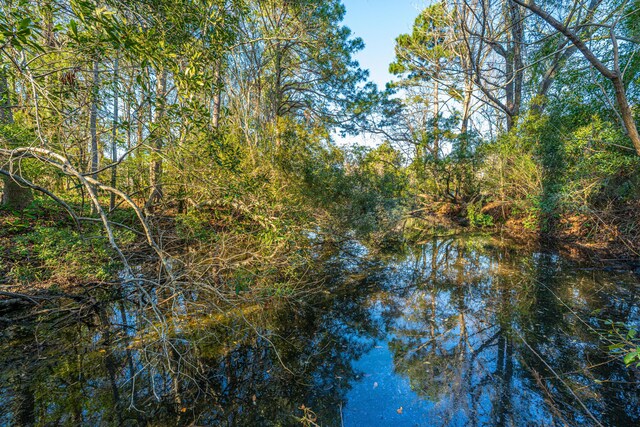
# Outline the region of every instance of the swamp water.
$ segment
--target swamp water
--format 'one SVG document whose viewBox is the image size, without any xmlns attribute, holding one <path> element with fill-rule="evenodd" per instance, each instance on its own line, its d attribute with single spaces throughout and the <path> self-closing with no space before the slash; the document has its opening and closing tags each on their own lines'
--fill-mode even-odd
<svg viewBox="0 0 640 427">
<path fill-rule="evenodd" d="M 283 426 L 287 425 L 360 426 L 456 426 L 471 425 L 526 426 L 585 425 L 627 426 L 640 425 L 640 375 L 607 350 L 605 318 L 639 326 L 638 276 L 628 271 L 597 268 L 571 262 L 551 253 L 532 252 L 484 235 L 435 239 L 391 253 L 372 255 L 355 243 L 318 256 L 322 271 L 313 272 L 328 290 L 294 303 L 271 302 L 211 313 L 194 298 L 185 317 L 184 301 L 169 302 L 176 318 L 169 317 L 170 338 L 161 340 L 162 328 L 136 311 L 133 304 L 122 301 L 96 311 L 79 322 L 64 316 L 34 324 L 8 327 L 0 333 L 0 425 L 194 425 Z"/>
</svg>

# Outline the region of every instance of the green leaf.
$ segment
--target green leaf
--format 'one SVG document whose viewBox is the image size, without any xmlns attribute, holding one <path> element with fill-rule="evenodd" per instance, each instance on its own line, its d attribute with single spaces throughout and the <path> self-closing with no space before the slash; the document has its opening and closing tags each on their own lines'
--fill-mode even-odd
<svg viewBox="0 0 640 427">
<path fill-rule="evenodd" d="M 31 22 L 31 19 L 29 18 L 25 18 L 21 20 L 20 20 L 18 24 L 19 29 L 22 30 L 26 29 L 30 26 Z"/>
<path fill-rule="evenodd" d="M 71 20 L 69 23 L 69 27 L 74 37 L 77 37 L 78 35 L 77 23 L 75 20 Z"/>
<path fill-rule="evenodd" d="M 638 356 L 638 352 L 637 351 L 633 351 L 624 356 L 624 363 L 627 365 L 631 364 Z"/>
</svg>

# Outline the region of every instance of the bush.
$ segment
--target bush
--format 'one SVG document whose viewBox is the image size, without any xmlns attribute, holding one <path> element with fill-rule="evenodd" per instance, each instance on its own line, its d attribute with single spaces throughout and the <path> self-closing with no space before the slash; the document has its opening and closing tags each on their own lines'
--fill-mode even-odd
<svg viewBox="0 0 640 427">
<path fill-rule="evenodd" d="M 494 224 L 493 217 L 487 214 L 481 213 L 481 207 L 480 203 L 472 203 L 467 206 L 467 218 L 471 227 L 492 227 Z"/>
</svg>

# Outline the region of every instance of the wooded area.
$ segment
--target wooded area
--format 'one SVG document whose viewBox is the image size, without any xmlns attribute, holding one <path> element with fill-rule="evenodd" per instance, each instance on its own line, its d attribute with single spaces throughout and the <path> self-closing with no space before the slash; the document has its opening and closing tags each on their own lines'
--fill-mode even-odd
<svg viewBox="0 0 640 427">
<path fill-rule="evenodd" d="M 5 1 L 2 6 L 2 53 L 1 92 L 3 205 L 19 211 L 31 205 L 34 192 L 57 203 L 78 223 L 100 220 L 114 250 L 119 251 L 111 218 L 124 208 L 134 211 L 150 245 L 158 252 L 162 242 L 151 220 L 162 217 L 185 223 L 208 221 L 207 215 L 219 216 L 227 229 L 246 221 L 279 240 L 292 228 L 307 229 L 324 217 L 347 218 L 367 227 L 425 208 L 468 219 L 472 225 L 506 224 L 548 236 L 568 234 L 581 239 L 618 240 L 631 252 L 637 252 L 637 224 L 634 220 L 638 196 L 636 180 L 640 147 L 637 126 L 639 13 L 637 2 L 574 1 L 548 4 L 526 1 L 455 1 L 434 3 L 417 16 L 412 33 L 398 36 L 395 61 L 389 68 L 399 78 L 380 93 L 352 57 L 364 44 L 340 24 L 345 12 L 339 1 L 173 1 L 48 1 Z M 374 132 L 387 142 L 375 149 L 339 147 L 332 143 L 338 133 Z"/>
<path fill-rule="evenodd" d="M 340 0 L 0 0 L 0 174 L 3 180 L 0 210 L 0 324 L 13 322 L 9 312 L 54 301 L 73 301 L 75 313 L 98 312 L 98 300 L 133 300 L 158 337 L 158 353 L 166 356 L 166 370 L 174 373 L 176 349 L 164 343 L 180 330 L 167 319 L 228 311 L 246 316 L 234 304 L 273 304 L 276 298 L 295 304 L 309 294 L 327 291 L 315 269 L 330 258 L 322 251 L 356 240 L 377 254 L 436 236 L 469 231 L 504 232 L 518 239 L 620 262 L 636 262 L 640 253 L 640 0 L 435 0 L 417 15 L 412 30 L 395 39 L 395 60 L 388 66 L 395 79 L 379 89 L 354 58 L 365 44 L 343 24 L 346 9 Z M 627 366 L 640 361 L 635 328 L 617 325 L 615 338 L 602 339 Z M 508 327 L 500 323 L 497 341 L 507 350 L 498 360 L 511 357 L 513 338 L 502 334 Z M 373 135 L 375 146 L 345 145 L 345 136 Z M 303 406 L 302 425 L 316 425 L 310 409 Z M 434 239 L 431 278 L 434 283 L 439 249 Z M 73 310 L 58 306 L 35 312 L 64 314 Z M 182 394 L 176 383 L 169 387 L 175 400 Z M 458 242 L 457 260 L 468 249 Z M 504 296 L 499 310 L 510 306 Z M 459 270 L 456 283 L 465 281 Z"/>
</svg>

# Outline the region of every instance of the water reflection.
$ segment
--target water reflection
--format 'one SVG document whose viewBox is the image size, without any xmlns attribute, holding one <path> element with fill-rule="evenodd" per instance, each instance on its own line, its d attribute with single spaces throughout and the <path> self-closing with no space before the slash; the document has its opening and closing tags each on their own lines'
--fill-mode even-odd
<svg viewBox="0 0 640 427">
<path fill-rule="evenodd" d="M 0 425 L 299 425 L 304 414 L 301 405 L 311 408 L 319 425 L 500 425 L 633 425 L 640 422 L 638 377 L 605 352 L 595 330 L 602 326 L 591 311 L 602 308 L 599 317 L 639 323 L 640 316 L 635 296 L 636 278 L 631 273 L 603 271 L 569 263 L 552 254 L 526 252 L 489 237 L 435 239 L 388 255 L 368 253 L 356 245 L 322 253 L 319 258 L 324 268 L 317 273 L 329 291 L 295 304 L 273 302 L 265 305 L 229 308 L 224 316 L 202 304 L 184 305 L 164 330 L 126 299 L 104 307 L 96 304 L 93 315 L 6 328 L 2 333 L 0 385 Z"/>
</svg>

